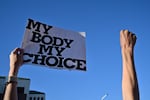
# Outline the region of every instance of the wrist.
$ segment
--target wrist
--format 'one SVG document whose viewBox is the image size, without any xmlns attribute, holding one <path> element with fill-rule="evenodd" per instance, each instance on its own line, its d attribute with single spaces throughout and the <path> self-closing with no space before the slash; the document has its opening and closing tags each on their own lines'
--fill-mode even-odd
<svg viewBox="0 0 150 100">
<path fill-rule="evenodd" d="M 16 76 L 16 78 L 18 74 L 18 70 L 12 69 L 10 68 L 8 77 L 9 76 Z"/>
<path fill-rule="evenodd" d="M 126 61 L 127 62 L 131 60 L 132 59 L 133 59 L 134 54 L 133 50 L 134 52 L 133 48 L 122 48 L 122 54 L 123 62 Z"/>
<path fill-rule="evenodd" d="M 122 53 L 122 54 L 126 54 L 133 55 L 134 48 L 129 47 L 127 48 L 122 47 L 121 49 Z"/>
<path fill-rule="evenodd" d="M 17 84 L 17 82 L 18 78 L 15 76 L 8 76 L 6 80 L 6 85 L 11 84 Z"/>
</svg>

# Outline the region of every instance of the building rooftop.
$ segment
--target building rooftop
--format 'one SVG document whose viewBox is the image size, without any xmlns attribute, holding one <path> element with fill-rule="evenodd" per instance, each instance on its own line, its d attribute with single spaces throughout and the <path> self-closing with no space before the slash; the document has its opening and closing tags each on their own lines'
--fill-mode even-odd
<svg viewBox="0 0 150 100">
<path fill-rule="evenodd" d="M 37 91 L 31 90 L 30 89 L 29 94 L 45 94 L 45 93 Z"/>
<path fill-rule="evenodd" d="M 17 77 L 18 79 L 25 80 L 31 80 L 28 78 Z M 6 76 L 0 76 L 0 79 L 4 79 L 8 77 Z"/>
</svg>

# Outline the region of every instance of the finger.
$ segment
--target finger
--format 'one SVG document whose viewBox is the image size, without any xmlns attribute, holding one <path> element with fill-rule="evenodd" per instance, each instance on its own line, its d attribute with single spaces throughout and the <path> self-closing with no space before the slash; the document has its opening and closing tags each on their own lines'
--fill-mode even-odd
<svg viewBox="0 0 150 100">
<path fill-rule="evenodd" d="M 121 38 L 123 36 L 124 37 L 127 33 L 128 35 L 128 30 L 121 30 L 120 33 Z"/>
<path fill-rule="evenodd" d="M 11 53 L 13 54 L 17 54 L 18 55 L 23 54 L 23 49 L 19 48 L 15 48 Z"/>
<path fill-rule="evenodd" d="M 19 49 L 19 55 L 21 55 L 22 56 L 24 52 L 24 50 L 20 48 Z"/>
<path fill-rule="evenodd" d="M 121 34 L 125 31 L 123 30 L 121 30 L 120 33 Z"/>
<path fill-rule="evenodd" d="M 130 32 L 130 34 L 132 38 L 136 38 L 136 35 L 134 33 Z"/>
<path fill-rule="evenodd" d="M 132 32 L 132 37 L 135 36 L 137 36 L 133 33 Z"/>
<path fill-rule="evenodd" d="M 132 38 L 136 40 L 137 38 L 135 34 L 132 34 Z"/>
<path fill-rule="evenodd" d="M 129 36 L 130 34 L 129 30 L 124 30 L 124 35 Z"/>
<path fill-rule="evenodd" d="M 15 48 L 11 53 L 13 54 L 17 54 L 18 50 L 17 49 L 19 48 Z"/>
<path fill-rule="evenodd" d="M 21 55 L 22 54 L 24 53 L 24 50 L 20 48 Z"/>
<path fill-rule="evenodd" d="M 130 32 L 126 29 L 125 30 L 121 30 L 120 32 L 120 36 L 126 37 L 129 36 Z"/>
<path fill-rule="evenodd" d="M 128 35 L 128 30 L 121 30 L 120 33 L 120 37 L 121 41 L 122 39 L 127 37 Z"/>
<path fill-rule="evenodd" d="M 129 37 L 132 38 L 133 37 L 133 33 L 131 32 L 129 32 Z"/>
<path fill-rule="evenodd" d="M 23 53 L 23 49 L 19 48 L 17 50 L 17 55 L 23 55 L 24 51 Z"/>
</svg>

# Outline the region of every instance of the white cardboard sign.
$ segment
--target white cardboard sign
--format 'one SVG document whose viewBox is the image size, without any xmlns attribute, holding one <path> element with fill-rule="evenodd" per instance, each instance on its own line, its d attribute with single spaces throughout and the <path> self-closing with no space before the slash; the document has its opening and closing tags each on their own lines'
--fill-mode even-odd
<svg viewBox="0 0 150 100">
<path fill-rule="evenodd" d="M 23 37 L 22 47 L 24 50 L 24 63 L 27 64 L 35 64 L 37 65 L 46 66 L 50 68 L 57 68 L 62 69 L 77 70 L 86 71 L 86 56 L 85 37 L 85 32 L 76 32 L 68 30 L 63 29 L 45 24 L 37 21 L 31 20 L 33 19 L 28 19 L 27 25 L 25 30 L 24 39 Z"/>
</svg>

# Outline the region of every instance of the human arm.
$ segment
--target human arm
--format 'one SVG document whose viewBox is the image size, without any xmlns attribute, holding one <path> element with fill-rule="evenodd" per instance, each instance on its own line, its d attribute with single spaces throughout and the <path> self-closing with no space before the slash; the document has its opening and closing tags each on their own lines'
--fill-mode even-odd
<svg viewBox="0 0 150 100">
<path fill-rule="evenodd" d="M 121 46 L 122 60 L 123 71 L 122 76 L 122 88 L 123 100 L 138 100 L 140 99 L 139 94 L 138 84 L 136 72 L 135 68 L 134 59 L 134 46 L 136 42 L 136 36 L 127 30 L 122 30 L 120 33 L 120 42 Z"/>
<path fill-rule="evenodd" d="M 17 48 L 13 50 L 10 55 L 10 68 L 8 76 L 8 78 L 16 78 L 17 80 L 17 77 L 19 69 L 23 62 L 23 49 L 19 48 Z M 7 84 L 6 87 L 4 96 L 4 100 L 18 100 L 17 91 L 17 82 L 11 82 Z"/>
</svg>

